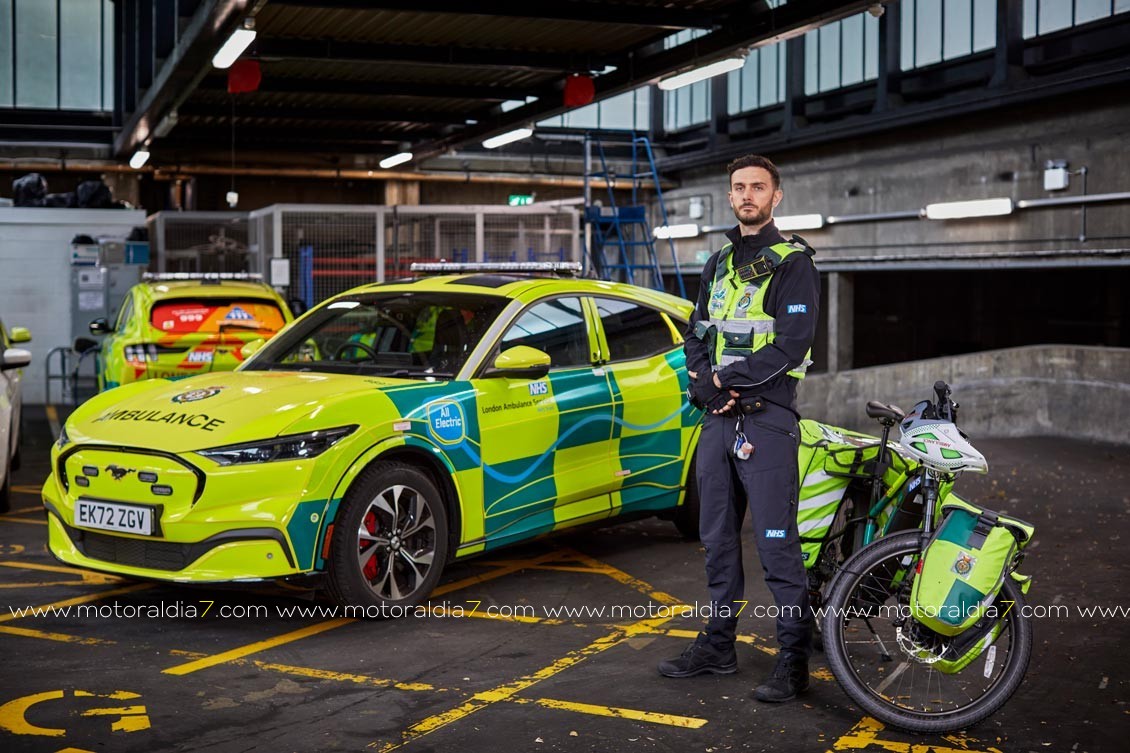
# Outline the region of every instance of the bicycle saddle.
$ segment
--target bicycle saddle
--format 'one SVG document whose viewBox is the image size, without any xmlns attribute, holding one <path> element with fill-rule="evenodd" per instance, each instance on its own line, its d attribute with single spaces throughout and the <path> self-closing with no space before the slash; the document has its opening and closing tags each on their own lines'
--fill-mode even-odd
<svg viewBox="0 0 1130 753">
<path fill-rule="evenodd" d="M 885 419 L 894 422 L 901 421 L 905 416 L 904 412 L 896 406 L 885 404 L 875 400 L 872 400 L 867 403 L 866 408 L 867 415 L 872 418 L 881 420 Z"/>
</svg>

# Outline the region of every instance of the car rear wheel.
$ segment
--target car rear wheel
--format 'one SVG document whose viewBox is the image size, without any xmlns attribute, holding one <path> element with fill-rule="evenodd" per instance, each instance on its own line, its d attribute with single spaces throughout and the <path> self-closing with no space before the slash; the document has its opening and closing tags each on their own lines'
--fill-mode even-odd
<svg viewBox="0 0 1130 753">
<path fill-rule="evenodd" d="M 427 473 L 414 466 L 399 462 L 383 461 L 374 464 L 364 471 L 346 495 L 336 520 L 332 537 L 329 585 L 332 595 L 339 604 L 366 608 L 366 616 L 396 616 L 388 608 L 413 606 L 423 603 L 438 581 L 448 554 L 448 523 L 444 499 Z"/>
</svg>

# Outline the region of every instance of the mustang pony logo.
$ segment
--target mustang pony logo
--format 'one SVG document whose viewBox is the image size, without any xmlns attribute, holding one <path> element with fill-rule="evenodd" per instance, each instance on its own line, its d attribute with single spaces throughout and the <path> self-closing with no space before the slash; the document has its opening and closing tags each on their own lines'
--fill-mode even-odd
<svg viewBox="0 0 1130 753">
<path fill-rule="evenodd" d="M 171 398 L 171 401 L 175 403 L 182 403 L 193 402 L 205 399 L 220 393 L 224 388 L 220 386 L 200 388 L 181 393 Z"/>
<path fill-rule="evenodd" d="M 115 481 L 120 481 L 126 476 L 131 473 L 135 473 L 137 469 L 125 468 L 113 464 L 106 466 L 105 470 L 110 474 Z"/>
</svg>

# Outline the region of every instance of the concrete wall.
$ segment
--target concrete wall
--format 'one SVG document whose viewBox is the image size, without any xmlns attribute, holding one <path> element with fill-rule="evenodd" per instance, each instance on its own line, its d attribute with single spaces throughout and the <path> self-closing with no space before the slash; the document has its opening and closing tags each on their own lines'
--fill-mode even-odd
<svg viewBox="0 0 1130 753">
<path fill-rule="evenodd" d="M 33 352 L 33 364 L 23 372 L 23 398 L 25 403 L 44 403 L 45 358 L 53 347 L 71 345 L 72 306 L 70 244 L 76 234 L 122 238 L 128 235 L 132 227 L 145 224 L 145 213 L 141 211 L 116 210 L 28 208 L 0 208 L 0 314 L 6 326 L 26 326 L 34 339 L 27 347 Z"/>
<path fill-rule="evenodd" d="M 797 390 L 803 416 L 875 434 L 879 424 L 866 416 L 865 405 L 870 398 L 894 404 L 908 412 L 917 401 L 933 397 L 932 384 L 941 378 L 951 386 L 954 400 L 959 404 L 959 425 L 973 437 L 1057 436 L 1130 444 L 1130 349 L 1058 345 L 1043 345 L 999 350 L 815 375 L 805 379 Z"/>
<path fill-rule="evenodd" d="M 1034 199 L 1082 195 L 1083 176 L 1073 174 L 1068 190 L 1043 191 L 1043 171 L 1046 160 L 1067 160 L 1070 171 L 1087 167 L 1087 194 L 1130 191 L 1130 152 L 1124 147 L 1130 135 L 1130 106 L 1125 97 L 1110 96 L 1100 91 L 1054 98 L 1038 104 L 1000 109 L 992 112 L 941 119 L 935 124 L 893 130 L 879 135 L 766 154 L 780 166 L 785 196 L 776 214 L 852 215 L 917 210 L 929 203 L 999 197 Z M 831 261 L 842 257 L 952 255 L 1000 251 L 1017 252 L 1042 250 L 1127 248 L 1130 243 L 1130 203 L 1092 204 L 1086 211 L 1086 240 L 1080 240 L 1083 216 L 1079 207 L 1018 210 L 1007 217 L 948 221 L 914 219 L 825 226 L 823 230 L 800 231 L 820 252 L 817 260 Z M 726 199 L 727 181 L 724 162 L 680 174 L 681 187 L 665 193 L 673 223 L 694 221 L 701 225 L 732 225 L 735 221 Z M 692 263 L 698 250 L 716 250 L 724 241 L 719 233 L 679 242 L 680 258 Z M 707 216 L 696 220 L 688 218 L 690 198 L 703 197 Z"/>
</svg>

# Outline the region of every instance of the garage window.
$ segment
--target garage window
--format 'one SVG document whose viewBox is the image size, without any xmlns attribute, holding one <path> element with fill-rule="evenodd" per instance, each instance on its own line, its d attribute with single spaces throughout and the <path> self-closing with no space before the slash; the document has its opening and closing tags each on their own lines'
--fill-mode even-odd
<svg viewBox="0 0 1130 753">
<path fill-rule="evenodd" d="M 675 344 L 670 327 L 660 312 L 642 305 L 618 299 L 598 298 L 595 301 L 609 350 L 608 360 L 613 361 L 631 360 L 649 357 L 670 350 Z"/>
</svg>

